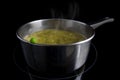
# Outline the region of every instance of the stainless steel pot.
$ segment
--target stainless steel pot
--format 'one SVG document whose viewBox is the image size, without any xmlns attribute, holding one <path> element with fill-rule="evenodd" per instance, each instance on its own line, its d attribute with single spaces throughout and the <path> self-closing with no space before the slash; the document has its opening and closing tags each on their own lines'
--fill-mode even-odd
<svg viewBox="0 0 120 80">
<path fill-rule="evenodd" d="M 93 38 L 95 34 L 95 30 L 94 29 L 103 24 L 109 22 L 111 22 L 115 19 L 111 18 L 106 18 L 106 19 L 98 23 L 92 25 L 88 25 L 85 23 L 79 21 L 64 19 L 45 19 L 33 21 L 26 24 L 19 28 L 17 32 L 17 36 L 19 39 L 21 43 L 24 55 L 26 61 L 29 66 L 30 67 L 35 70 L 43 74 L 67 74 L 79 69 L 80 68 L 84 65 L 88 55 L 90 43 L 91 43 L 91 39 Z M 33 44 L 28 42 L 23 39 L 25 36 L 37 31 L 45 29 L 56 29 L 54 28 L 65 30 L 72 31 L 83 34 L 87 39 L 83 41 L 74 43 L 73 44 L 61 45 L 53 45 L 37 44 Z"/>
</svg>

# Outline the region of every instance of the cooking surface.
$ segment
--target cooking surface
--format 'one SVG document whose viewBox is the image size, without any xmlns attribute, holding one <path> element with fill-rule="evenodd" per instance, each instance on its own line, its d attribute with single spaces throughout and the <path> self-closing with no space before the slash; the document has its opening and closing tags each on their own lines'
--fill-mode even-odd
<svg viewBox="0 0 120 80">
<path fill-rule="evenodd" d="M 22 51 L 21 51 L 20 47 L 16 46 L 16 47 L 13 54 L 13 59 L 14 65 L 17 67 L 15 67 L 17 70 L 16 79 L 18 80 L 22 80 L 20 79 L 25 80 L 31 80 L 31 73 L 34 74 L 35 74 L 34 71 L 29 68 L 28 67 L 28 66 L 25 62 Z M 91 68 L 92 70 L 93 65 L 94 66 L 97 59 L 97 55 L 98 55 L 97 51 L 94 45 L 92 43 L 91 45 L 89 55 L 85 65 L 85 70 L 84 74 L 88 74 L 87 73 Z M 70 77 L 68 76 L 80 75 L 82 68 L 84 68 L 84 66 L 81 68 L 79 68 L 81 69 L 67 76 Z M 74 77 L 69 79 L 64 79 L 67 80 L 80 80 L 80 77 L 79 79 L 80 76 L 76 76 L 78 77 Z M 85 76 L 81 77 L 84 79 L 82 80 L 86 80 L 83 78 L 87 76 Z M 45 80 L 41 78 L 40 80 Z M 43 76 L 48 76 L 46 75 L 45 75 Z M 91 57 L 92 55 L 92 59 Z M 28 71 L 29 69 L 29 73 Z M 67 77 L 66 75 L 65 77 Z M 55 78 L 54 76 L 53 78 Z"/>
</svg>

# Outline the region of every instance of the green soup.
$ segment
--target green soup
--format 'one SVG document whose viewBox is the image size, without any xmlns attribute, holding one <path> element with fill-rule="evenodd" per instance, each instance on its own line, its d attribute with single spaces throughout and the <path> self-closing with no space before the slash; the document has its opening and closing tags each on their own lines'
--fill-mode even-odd
<svg viewBox="0 0 120 80">
<path fill-rule="evenodd" d="M 49 29 L 44 30 L 38 31 L 24 37 L 24 39 L 32 43 L 43 44 L 69 44 L 81 41 L 85 39 L 85 37 L 81 34 L 79 34 L 77 33 L 64 30 Z"/>
</svg>

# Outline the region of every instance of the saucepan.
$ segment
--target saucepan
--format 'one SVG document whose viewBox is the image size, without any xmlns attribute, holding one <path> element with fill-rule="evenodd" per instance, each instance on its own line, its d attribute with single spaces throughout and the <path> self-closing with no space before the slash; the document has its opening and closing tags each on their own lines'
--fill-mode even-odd
<svg viewBox="0 0 120 80">
<path fill-rule="evenodd" d="M 50 74 L 57 75 L 55 74 L 61 75 L 68 74 L 73 72 L 79 69 L 85 64 L 87 57 L 89 53 L 89 49 L 91 41 L 94 38 L 95 34 L 95 29 L 100 26 L 104 24 L 109 22 L 113 22 L 115 20 L 112 18 L 108 18 L 108 17 L 104 19 L 104 20 L 94 24 L 90 25 L 87 24 L 83 22 L 74 20 L 64 19 L 44 19 L 32 21 L 28 23 L 25 24 L 19 28 L 16 34 L 18 38 L 20 41 L 23 52 L 26 62 L 30 68 L 42 74 Z M 71 31 L 76 32 L 82 34 L 86 37 L 86 39 L 82 41 L 70 44 L 55 45 L 39 44 L 33 44 L 24 40 L 24 38 L 25 36 L 37 31 L 47 29 L 56 29 L 56 26 L 60 26 L 58 29 Z"/>
</svg>

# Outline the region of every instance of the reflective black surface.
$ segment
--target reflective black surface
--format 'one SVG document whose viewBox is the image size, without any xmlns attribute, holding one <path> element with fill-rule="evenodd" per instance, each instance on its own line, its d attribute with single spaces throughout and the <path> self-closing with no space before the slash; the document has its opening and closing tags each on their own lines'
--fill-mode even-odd
<svg viewBox="0 0 120 80">
<path fill-rule="evenodd" d="M 110 78 L 114 80 L 119 78 L 117 73 L 119 70 L 119 45 L 119 27 L 120 23 L 119 22 L 120 15 L 119 14 L 119 2 L 112 0 L 87 0 L 82 1 L 80 0 L 75 0 L 79 5 L 79 13 L 77 13 L 77 16 L 73 19 L 78 20 L 88 23 L 89 24 L 90 24 L 97 21 L 98 20 L 107 16 L 109 17 L 113 17 L 115 18 L 115 22 L 103 25 L 97 29 L 96 30 L 96 34 L 93 40 L 92 41 L 95 45 L 98 51 L 98 59 L 96 63 L 92 69 L 85 73 L 84 72 L 83 79 L 86 80 L 107 80 Z M 4 77 L 0 79 L 8 80 L 8 78 L 12 80 L 29 80 L 29 77 L 18 69 L 15 65 L 13 59 L 13 50 L 17 43 L 18 44 L 19 43 L 16 37 L 16 30 L 22 25 L 30 21 L 37 20 L 35 19 L 51 18 L 50 9 L 52 7 L 54 7 L 56 11 L 58 11 L 59 14 L 62 9 L 65 14 L 64 16 L 68 15 L 67 12 L 66 7 L 69 2 L 70 1 L 66 2 L 61 0 L 56 0 L 55 2 L 50 0 L 40 0 L 40 2 L 30 1 L 4 1 L 0 3 L 4 5 L 1 5 L 1 24 L 1 26 L 0 30 L 1 35 L 0 39 L 1 43 L 1 68 L 2 77 Z M 94 56 L 92 55 L 88 57 L 92 58 Z M 70 13 L 69 17 L 71 15 Z M 90 60 L 89 60 L 90 62 L 92 61 Z M 57 16 L 60 14 L 56 15 Z"/>
<path fill-rule="evenodd" d="M 35 71 L 29 67 L 26 63 L 25 58 L 24 60 L 24 56 L 23 54 L 20 46 L 19 45 L 15 47 L 17 48 L 14 49 L 13 55 L 13 58 L 14 64 L 19 71 L 20 74 L 22 72 L 25 76 L 17 74 L 18 75 L 22 77 L 24 78 L 22 79 L 27 79 L 28 77 L 28 80 L 80 80 L 82 75 L 83 74 L 88 72 L 86 71 L 88 71 L 95 65 L 97 58 L 97 54 L 98 54 L 96 49 L 94 45 L 92 44 L 90 48 L 90 50 L 89 55 L 85 65 L 81 67 L 81 68 L 69 74 L 59 75 L 58 77 L 57 73 L 58 74 L 57 72 L 56 75 L 44 74 L 42 74 L 38 72 Z M 54 71 L 52 72 L 56 71 L 56 70 L 52 68 L 50 69 Z M 93 56 L 92 58 L 90 57 L 89 56 Z"/>
</svg>

